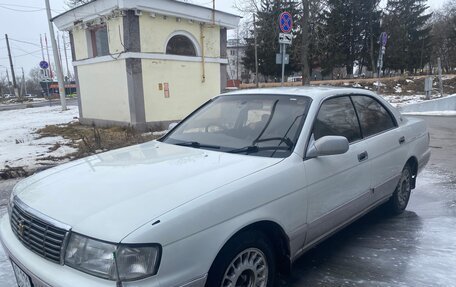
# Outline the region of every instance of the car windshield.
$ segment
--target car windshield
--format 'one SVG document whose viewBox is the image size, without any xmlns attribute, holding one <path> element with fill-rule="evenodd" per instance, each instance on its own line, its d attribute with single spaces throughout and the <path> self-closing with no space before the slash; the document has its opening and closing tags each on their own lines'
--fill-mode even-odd
<svg viewBox="0 0 456 287">
<path fill-rule="evenodd" d="M 286 157 L 290 155 L 296 143 L 306 116 L 310 102 L 310 98 L 301 96 L 273 95 L 226 95 L 215 98 L 199 109 L 181 123 L 160 141 L 167 143 L 224 152 L 267 157 Z"/>
</svg>

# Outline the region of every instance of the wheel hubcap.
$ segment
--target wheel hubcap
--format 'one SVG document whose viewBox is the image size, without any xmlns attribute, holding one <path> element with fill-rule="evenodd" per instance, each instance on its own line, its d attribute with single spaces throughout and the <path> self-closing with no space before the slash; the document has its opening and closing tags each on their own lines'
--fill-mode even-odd
<svg viewBox="0 0 456 287">
<path fill-rule="evenodd" d="M 268 267 L 266 258 L 264 254 L 261 250 L 254 248 L 249 248 L 238 254 L 232 261 L 225 272 L 222 282 L 221 287 L 267 287 L 268 271 Z"/>
<path fill-rule="evenodd" d="M 404 172 L 403 176 L 402 174 L 401 183 L 398 192 L 398 201 L 401 207 L 406 206 L 410 191 L 410 177 L 408 172 Z"/>
</svg>

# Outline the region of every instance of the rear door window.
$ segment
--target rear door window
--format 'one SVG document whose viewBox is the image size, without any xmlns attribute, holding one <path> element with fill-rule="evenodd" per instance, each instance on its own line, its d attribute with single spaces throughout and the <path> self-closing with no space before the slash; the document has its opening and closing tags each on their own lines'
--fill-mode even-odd
<svg viewBox="0 0 456 287">
<path fill-rule="evenodd" d="M 324 136 L 343 136 L 347 138 L 350 143 L 361 139 L 361 133 L 355 110 L 349 96 L 343 96 L 329 99 L 324 102 L 321 107 L 314 124 L 313 132 L 315 141 Z"/>
<path fill-rule="evenodd" d="M 352 99 L 359 117 L 360 122 L 363 134 L 363 137 L 368 137 L 388 130 L 397 126 L 391 114 L 387 111 L 385 107 L 375 99 L 371 97 L 358 95 L 351 97 Z"/>
</svg>

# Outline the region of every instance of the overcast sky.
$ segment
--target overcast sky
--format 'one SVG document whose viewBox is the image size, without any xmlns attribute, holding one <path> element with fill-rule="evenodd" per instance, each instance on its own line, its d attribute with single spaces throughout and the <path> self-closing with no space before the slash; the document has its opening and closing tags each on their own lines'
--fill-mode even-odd
<svg viewBox="0 0 456 287">
<path fill-rule="evenodd" d="M 47 23 L 44 0 L 0 0 L 0 77 L 5 76 L 5 67 L 9 67 L 8 57 L 4 35 L 8 34 L 10 41 L 16 73 L 20 73 L 20 68 L 23 67 L 27 76 L 29 69 L 37 66 L 41 59 L 40 38 L 40 34 L 49 34 Z M 239 13 L 232 7 L 235 0 L 216 0 L 217 9 L 233 13 Z M 54 16 L 61 13 L 66 9 L 65 0 L 50 0 L 53 17 Z M 432 10 L 440 8 L 445 1 L 443 0 L 428 0 Z M 197 4 L 204 4 L 211 7 L 211 0 L 190 0 L 189 2 Z M 65 63 L 63 63 L 65 71 Z"/>
</svg>

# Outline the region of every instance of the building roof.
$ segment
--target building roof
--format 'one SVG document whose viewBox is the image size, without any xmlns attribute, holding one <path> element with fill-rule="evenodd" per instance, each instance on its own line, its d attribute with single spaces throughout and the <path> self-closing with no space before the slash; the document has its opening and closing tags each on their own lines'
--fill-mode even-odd
<svg viewBox="0 0 456 287">
<path fill-rule="evenodd" d="M 215 24 L 225 28 L 233 29 L 237 27 L 241 17 L 236 15 L 216 10 L 213 18 L 213 9 L 193 4 L 172 0 L 95 0 L 67 11 L 51 19 L 60 30 L 70 30 L 78 23 L 91 21 L 100 17 L 110 15 L 113 11 L 136 10 L 142 13 L 146 13 L 178 17 L 204 23 L 212 23 L 215 19 Z"/>
</svg>

